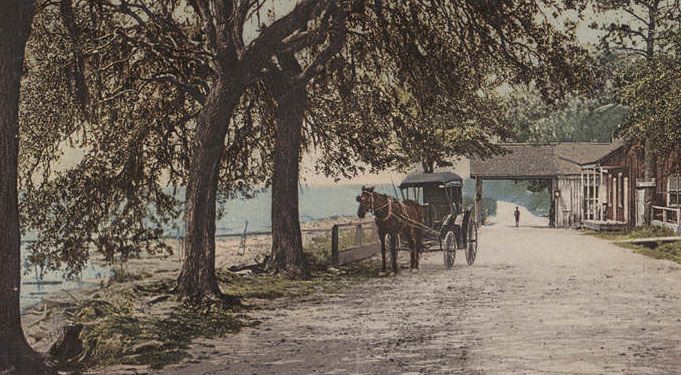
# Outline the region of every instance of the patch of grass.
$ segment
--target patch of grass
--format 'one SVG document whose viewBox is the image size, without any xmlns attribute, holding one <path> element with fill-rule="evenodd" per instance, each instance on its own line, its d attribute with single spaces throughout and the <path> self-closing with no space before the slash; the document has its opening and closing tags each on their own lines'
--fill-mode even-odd
<svg viewBox="0 0 681 375">
<path fill-rule="evenodd" d="M 309 256 L 312 262 L 318 264 L 328 264 L 331 259 L 331 236 L 326 234 L 312 237 L 305 243 L 304 248 L 305 253 Z M 341 251 L 355 246 L 356 242 L 356 236 L 355 227 L 341 227 L 339 230 L 339 248 Z M 377 241 L 375 233 L 371 230 L 365 230 L 362 231 L 362 244 L 368 244 Z"/>
<path fill-rule="evenodd" d="M 331 235 L 319 235 L 310 238 L 304 245 L 304 250 L 306 254 L 310 257 L 310 261 L 316 264 L 326 264 L 330 262 L 331 258 Z"/>
<path fill-rule="evenodd" d="M 228 295 L 240 298 L 249 298 L 272 299 L 286 297 L 294 297 L 306 295 L 315 291 L 314 286 L 314 281 L 308 281 L 292 280 L 282 276 L 276 275 L 259 275 L 250 277 L 246 277 L 226 271 L 218 271 L 218 279 L 220 282 L 222 291 Z"/>
<path fill-rule="evenodd" d="M 134 273 L 129 271 L 122 266 L 117 267 L 112 267 L 111 271 L 111 275 L 108 281 L 110 283 L 123 283 L 133 281 L 137 281 L 145 279 L 152 275 L 146 272 Z"/>
<path fill-rule="evenodd" d="M 226 307 L 221 304 L 191 306 L 181 303 L 171 294 L 176 281 L 168 279 L 111 284 L 66 311 L 71 321 L 84 327 L 80 334 L 83 350 L 77 359 L 69 359 L 62 365 L 63 369 L 74 371 L 117 365 L 142 365 L 157 369 L 180 361 L 189 356 L 188 350 L 192 341 L 199 337 L 219 337 L 236 332 L 243 327 L 255 324 L 233 307 Z M 311 280 L 294 280 L 279 276 L 266 274 L 242 275 L 223 270 L 217 271 L 222 290 L 228 296 L 243 299 L 257 299 L 295 298 L 317 293 L 335 293 L 345 286 L 377 276 L 380 265 L 377 261 L 369 260 L 336 269 L 332 268 L 314 271 Z"/>
<path fill-rule="evenodd" d="M 338 291 L 339 287 L 345 286 L 377 276 L 380 268 L 380 262 L 373 260 L 361 261 L 337 269 L 333 268 L 313 272 L 310 280 L 300 280 L 290 279 L 280 275 L 273 275 L 265 274 L 249 276 L 242 276 L 238 274 L 223 270 L 218 270 L 218 278 L 224 293 L 242 299 L 254 298 L 267 299 L 300 297 L 316 292 L 332 293 Z"/>
<path fill-rule="evenodd" d="M 667 237 L 675 235 L 673 231 L 667 228 L 652 226 L 646 226 L 625 231 L 609 232 L 600 232 L 589 230 L 583 230 L 583 233 L 607 240 L 614 241 L 626 240 L 657 237 Z"/>
<path fill-rule="evenodd" d="M 673 261 L 677 263 L 681 264 L 681 242 L 672 242 L 674 243 L 669 243 L 658 246 L 655 248 L 651 248 L 640 246 L 635 246 L 634 251 L 640 254 L 648 256 L 657 259 L 661 259 Z"/>
<path fill-rule="evenodd" d="M 650 226 L 632 229 L 628 231 L 614 232 L 598 232 L 587 230 L 582 233 L 611 241 L 619 241 L 645 238 L 666 237 L 676 236 L 673 230 L 666 228 Z M 661 259 L 670 260 L 681 264 L 681 241 L 669 243 L 653 245 L 653 248 L 636 244 L 626 243 L 614 243 L 618 246 L 632 250 L 637 253 L 657 259 Z"/>
<path fill-rule="evenodd" d="M 198 337 L 216 337 L 235 332 L 252 323 L 233 310 L 217 304 L 194 307 L 183 304 L 172 298 L 160 298 L 157 311 L 144 311 L 148 306 L 148 298 L 158 297 L 154 291 L 166 291 L 170 281 L 145 285 L 132 285 L 98 294 L 76 306 L 72 307 L 68 312 L 74 323 L 82 323 L 84 327 L 80 335 L 83 346 L 83 351 L 77 360 L 69 363 L 77 363 L 75 370 L 116 365 L 146 365 L 152 368 L 161 368 L 169 364 L 177 362 L 188 356 L 187 350 L 192 340 Z"/>
</svg>

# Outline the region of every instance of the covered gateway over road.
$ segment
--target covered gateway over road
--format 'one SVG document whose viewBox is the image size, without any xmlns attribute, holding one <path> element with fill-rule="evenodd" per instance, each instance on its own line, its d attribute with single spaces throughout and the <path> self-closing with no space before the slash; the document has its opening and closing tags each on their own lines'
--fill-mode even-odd
<svg viewBox="0 0 681 375">
<path fill-rule="evenodd" d="M 476 181 L 475 198 L 475 212 L 478 222 L 482 221 L 483 180 L 546 181 L 551 198 L 549 226 L 570 227 L 583 221 L 585 202 L 592 197 L 598 196 L 599 192 L 591 189 L 598 189 L 599 184 L 584 184 L 584 178 L 591 178 L 595 179 L 599 176 L 584 175 L 581 165 L 596 161 L 619 147 L 621 143 L 570 143 L 528 144 L 513 143 L 501 145 L 506 153 L 484 159 L 477 157 L 471 158 L 470 175 Z"/>
</svg>

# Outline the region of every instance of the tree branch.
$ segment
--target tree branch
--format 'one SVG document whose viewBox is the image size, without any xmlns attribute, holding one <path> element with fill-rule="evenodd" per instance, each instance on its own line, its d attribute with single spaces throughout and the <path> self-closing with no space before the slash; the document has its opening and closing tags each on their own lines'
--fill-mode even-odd
<svg viewBox="0 0 681 375">
<path fill-rule="evenodd" d="M 181 81 L 178 77 L 172 74 L 168 73 L 164 73 L 162 74 L 158 74 L 146 79 L 146 81 L 165 82 L 173 84 L 176 87 L 190 96 L 199 103 L 203 105 L 205 103 L 206 99 L 205 95 L 195 86 Z"/>
<path fill-rule="evenodd" d="M 269 27 L 264 28 L 260 34 L 247 48 L 241 62 L 242 72 L 241 76 L 244 84 L 251 84 L 257 77 L 260 71 L 266 66 L 269 59 L 274 55 L 284 39 L 298 29 L 303 29 L 316 13 L 315 10 L 320 8 L 320 6 L 329 2 L 329 0 L 301 0 L 289 14 L 272 23 Z"/>
</svg>

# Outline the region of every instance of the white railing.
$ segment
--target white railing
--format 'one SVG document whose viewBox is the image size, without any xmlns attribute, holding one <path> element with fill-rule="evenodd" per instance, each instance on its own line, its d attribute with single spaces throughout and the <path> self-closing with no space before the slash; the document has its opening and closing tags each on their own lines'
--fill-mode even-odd
<svg viewBox="0 0 681 375">
<path fill-rule="evenodd" d="M 681 207 L 674 207 L 652 206 L 652 224 L 657 226 L 666 227 L 674 230 L 677 234 L 681 234 Z"/>
</svg>

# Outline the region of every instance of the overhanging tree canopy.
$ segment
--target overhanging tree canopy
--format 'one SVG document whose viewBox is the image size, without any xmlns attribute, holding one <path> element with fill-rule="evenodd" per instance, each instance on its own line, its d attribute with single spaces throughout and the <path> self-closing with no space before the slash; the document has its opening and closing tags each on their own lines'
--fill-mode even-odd
<svg viewBox="0 0 681 375">
<path fill-rule="evenodd" d="M 180 280 L 180 290 L 187 296 L 201 298 L 220 294 L 214 276 L 215 203 L 221 194 L 247 190 L 269 180 L 272 156 L 274 100 L 263 81 L 272 65 L 281 68 L 283 54 L 293 51 L 314 95 L 308 111 L 308 144 L 323 146 L 319 169 L 327 174 L 355 174 L 354 160 L 370 161 L 373 168 L 407 164 L 421 157 L 412 151 L 422 144 L 434 145 L 427 155 L 433 162 L 448 153 L 494 152 L 489 140 L 504 129 L 492 116 L 480 116 L 480 111 L 496 111 L 493 88 L 502 82 L 534 84 L 545 97 L 557 97 L 587 81 L 582 64 L 583 51 L 574 44 L 573 29 L 557 30 L 551 10 L 557 13 L 575 6 L 558 1 L 464 2 L 301 1 L 289 12 L 264 22 L 258 17 L 270 5 L 259 1 L 123 1 L 94 0 L 72 3 L 65 0 L 56 7 L 47 2 L 39 14 L 41 34 L 56 34 L 55 43 L 47 44 L 37 37 L 31 43 L 38 62 L 46 53 L 62 63 L 57 65 L 37 64 L 28 69 L 36 76 L 56 76 L 62 83 L 57 91 L 44 90 L 45 81 L 36 79 L 30 87 L 34 113 L 51 113 L 55 124 L 26 140 L 22 159 L 27 193 L 24 208 L 29 225 L 43 234 L 35 258 L 55 267 L 61 260 L 78 268 L 93 245 L 107 253 L 163 250 L 153 241 L 167 218 L 175 214 L 176 195 L 163 187 L 187 186 L 185 217 L 187 258 Z M 73 171 L 57 172 L 50 169 L 63 143 L 71 141 L 86 154 Z M 335 9 L 341 9 L 349 15 L 333 26 L 348 33 L 342 48 L 331 56 L 323 55 Z M 250 21 L 259 26 L 255 37 L 248 41 L 243 35 Z M 50 214 L 35 218 L 37 207 L 50 207 Z M 446 141 L 434 142 L 432 129 L 443 133 Z M 24 123 L 27 130 L 42 119 L 37 115 Z M 78 100 L 66 100 L 66 93 L 76 92 Z M 63 220 L 70 217 L 80 218 L 76 224 Z M 34 186 L 34 176 L 46 177 Z"/>
</svg>

